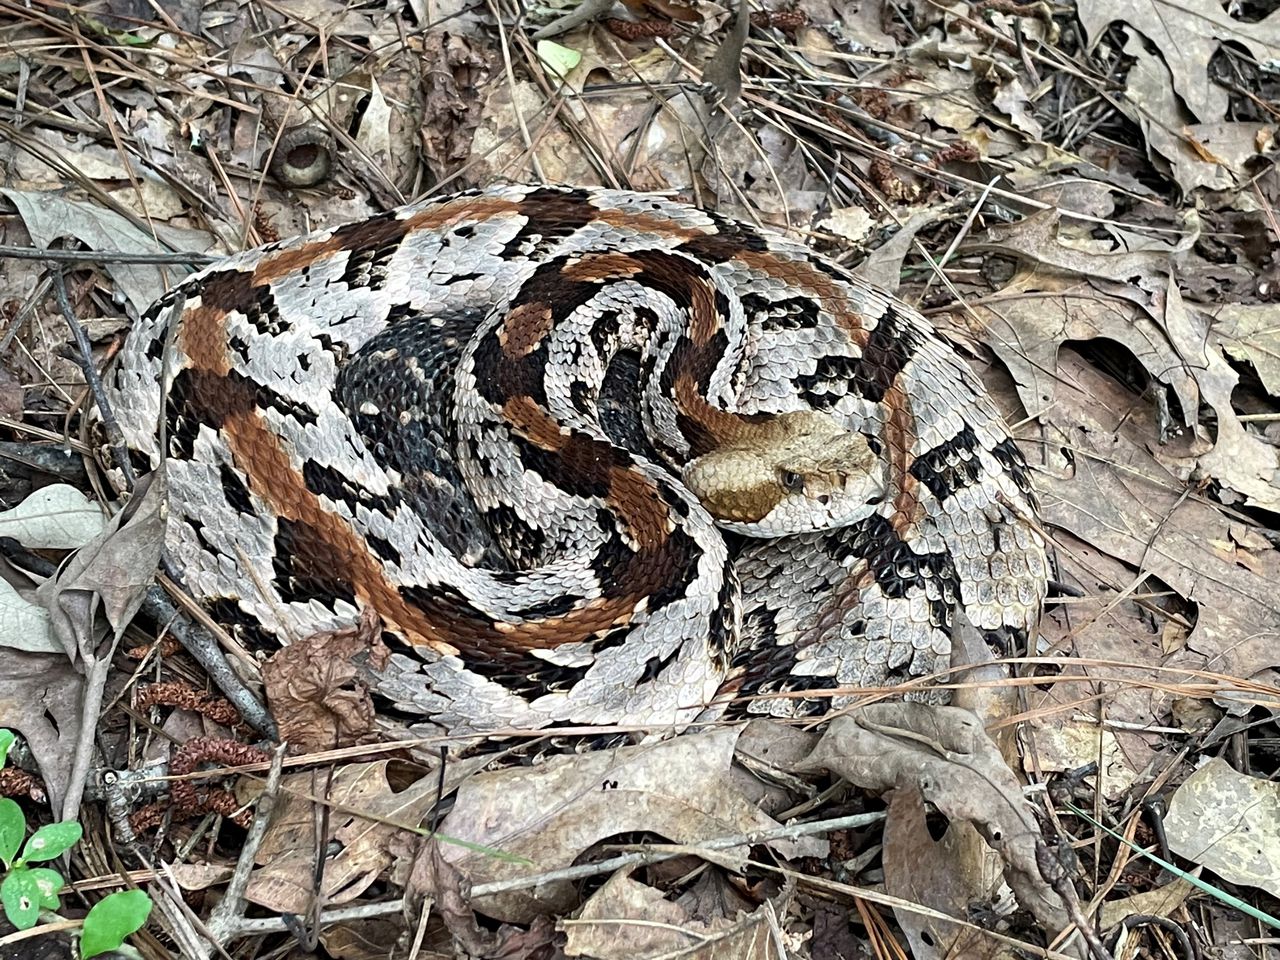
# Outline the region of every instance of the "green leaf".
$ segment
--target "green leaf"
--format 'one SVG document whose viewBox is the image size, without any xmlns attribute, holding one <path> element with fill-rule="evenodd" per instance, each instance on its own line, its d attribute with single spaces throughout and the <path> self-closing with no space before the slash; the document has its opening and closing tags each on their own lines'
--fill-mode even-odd
<svg viewBox="0 0 1280 960">
<path fill-rule="evenodd" d="M 581 62 L 582 53 L 549 40 L 539 40 L 536 45 L 537 54 L 547 69 L 561 79 L 565 78 Z"/>
<path fill-rule="evenodd" d="M 26 821 L 20 806 L 11 798 L 0 798 L 0 860 L 7 866 L 12 864 L 25 835 Z"/>
<path fill-rule="evenodd" d="M 81 937 L 81 957 L 85 960 L 120 947 L 126 938 L 145 924 L 152 906 L 152 901 L 148 894 L 140 890 L 127 890 L 111 894 L 93 906 L 84 921 Z"/>
<path fill-rule="evenodd" d="M 16 739 L 16 735 L 11 730 L 5 729 L 0 729 L 0 768 L 3 768 L 9 751 Z"/>
<path fill-rule="evenodd" d="M 40 827 L 27 842 L 23 850 L 23 861 L 49 861 L 59 856 L 80 841 L 83 833 L 81 825 L 75 821 L 64 821 Z"/>
<path fill-rule="evenodd" d="M 20 931 L 28 929 L 35 925 L 40 911 L 40 890 L 38 881 L 32 877 L 30 870 L 19 867 L 11 870 L 0 884 L 0 901 L 3 905 L 6 916 L 15 929 Z"/>
<path fill-rule="evenodd" d="M 59 894 L 65 885 L 65 881 L 57 871 L 47 868 L 32 868 L 27 871 L 35 882 L 39 893 L 39 904 L 42 908 L 50 910 L 57 910 L 60 905 Z"/>
</svg>

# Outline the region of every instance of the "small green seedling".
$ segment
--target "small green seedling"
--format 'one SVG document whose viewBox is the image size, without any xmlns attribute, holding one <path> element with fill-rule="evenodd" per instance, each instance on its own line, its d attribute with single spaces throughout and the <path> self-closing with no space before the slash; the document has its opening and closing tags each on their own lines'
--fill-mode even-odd
<svg viewBox="0 0 1280 960">
<path fill-rule="evenodd" d="M 5 869 L 0 885 L 0 903 L 9 922 L 19 931 L 33 928 L 43 913 L 56 913 L 60 906 L 60 893 L 66 883 L 55 869 L 34 865 L 56 859 L 80 841 L 84 830 L 77 821 L 64 821 L 40 827 L 23 844 L 27 825 L 21 807 L 11 798 L 0 798 L 0 861 Z M 120 948 L 126 938 L 145 923 L 152 905 L 150 897 L 144 891 L 128 890 L 111 894 L 96 904 L 85 918 L 80 934 L 80 955 L 83 960 Z M 0 764 L 1 768 L 16 737 L 11 731 L 0 729 Z"/>
<path fill-rule="evenodd" d="M 124 890 L 108 895 L 93 906 L 84 920 L 80 945 L 82 958 L 89 958 L 118 949 L 129 935 L 141 928 L 148 918 L 152 905 L 151 897 L 143 890 Z"/>
</svg>

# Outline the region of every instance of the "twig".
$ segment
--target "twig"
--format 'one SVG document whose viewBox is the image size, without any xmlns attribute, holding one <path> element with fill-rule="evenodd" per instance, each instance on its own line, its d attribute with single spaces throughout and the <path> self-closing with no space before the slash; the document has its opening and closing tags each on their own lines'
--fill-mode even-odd
<svg viewBox="0 0 1280 960">
<path fill-rule="evenodd" d="M 1064 905 L 1076 929 L 1084 939 L 1094 960 L 1115 960 L 1106 948 L 1092 923 L 1084 916 L 1069 872 L 1043 839 L 1036 841 L 1036 861 L 1042 877 L 1056 893 Z"/>
<path fill-rule="evenodd" d="M 67 290 L 62 266 L 58 265 L 53 271 L 53 285 L 57 301 L 77 348 L 77 360 L 99 411 L 113 456 L 129 490 L 133 489 L 136 481 L 121 430 L 105 394 L 102 383 L 92 356 L 92 347 L 72 308 Z"/>
<path fill-rule="evenodd" d="M 471 889 L 472 899 L 533 887 L 553 881 L 574 880 L 610 872 L 631 865 L 658 863 L 684 855 L 694 849 L 718 850 L 865 826 L 882 819 L 885 814 L 877 812 L 788 825 L 731 836 L 715 838 L 676 850 L 659 850 L 631 852 L 597 862 L 562 868 L 544 873 L 477 885 Z M 398 899 L 380 904 L 370 904 L 324 912 L 318 917 L 318 924 L 325 924 L 401 913 L 404 900 Z M 243 919 L 233 934 L 239 936 L 286 932 L 285 922 L 280 918 Z"/>
<path fill-rule="evenodd" d="M 264 838 L 273 813 L 279 790 L 286 744 L 280 744 L 274 751 L 265 787 L 258 799 L 254 818 L 247 834 L 236 866 L 223 897 L 212 910 L 207 926 L 214 944 L 224 943 L 232 937 L 243 920 L 245 893 L 254 865 L 256 854 Z"/>
<path fill-rule="evenodd" d="M 224 256 L 194 252 L 135 252 L 53 249 L 0 245 L 0 259 L 36 260 L 57 263 L 112 263 L 153 265 L 176 264 L 206 264 L 220 261 Z"/>
<path fill-rule="evenodd" d="M 213 634 L 202 625 L 192 620 L 176 605 L 162 586 L 149 588 L 142 608 L 159 624 L 167 625 L 169 632 L 200 665 L 213 683 L 236 708 L 247 723 L 259 732 L 274 741 L 278 738 L 278 729 L 268 710 L 232 667 L 221 646 Z"/>
</svg>

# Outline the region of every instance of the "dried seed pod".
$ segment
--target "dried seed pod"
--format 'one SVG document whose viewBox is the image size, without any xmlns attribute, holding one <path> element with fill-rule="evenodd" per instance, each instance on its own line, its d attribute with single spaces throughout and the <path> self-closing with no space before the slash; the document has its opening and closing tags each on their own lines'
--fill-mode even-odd
<svg viewBox="0 0 1280 960">
<path fill-rule="evenodd" d="M 333 141 L 326 129 L 318 123 L 307 123 L 286 129 L 280 138 L 270 164 L 270 172 L 283 185 L 295 188 L 315 186 L 329 177 L 332 167 Z"/>
</svg>

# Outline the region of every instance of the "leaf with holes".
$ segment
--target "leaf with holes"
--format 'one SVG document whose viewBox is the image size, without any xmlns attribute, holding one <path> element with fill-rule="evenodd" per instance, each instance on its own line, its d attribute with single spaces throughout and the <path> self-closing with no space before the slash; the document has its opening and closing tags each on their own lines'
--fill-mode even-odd
<svg viewBox="0 0 1280 960">
<path fill-rule="evenodd" d="M 17 868 L 10 871 L 0 883 L 0 902 L 10 923 L 19 931 L 28 929 L 35 925 L 39 915 L 41 893 L 38 879 L 32 876 L 32 871 L 22 868 Z"/>
<path fill-rule="evenodd" d="M 38 902 L 40 907 L 51 910 L 56 910 L 60 906 L 59 895 L 65 885 L 65 881 L 61 875 L 53 869 L 40 867 L 27 869 L 38 893 Z"/>
<path fill-rule="evenodd" d="M 80 841 L 84 831 L 79 822 L 73 821 L 65 821 L 44 826 L 37 830 L 27 842 L 23 850 L 23 860 L 35 862 L 51 860 L 59 856 Z"/>
</svg>

